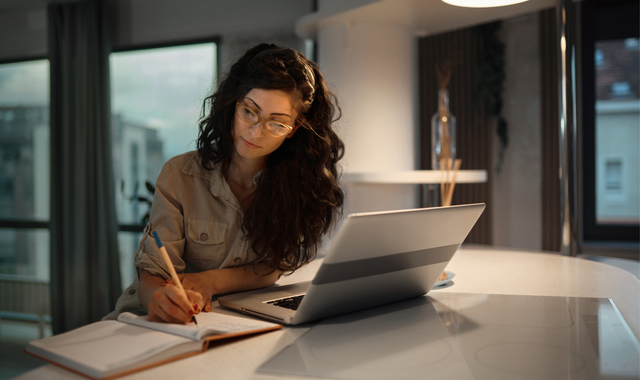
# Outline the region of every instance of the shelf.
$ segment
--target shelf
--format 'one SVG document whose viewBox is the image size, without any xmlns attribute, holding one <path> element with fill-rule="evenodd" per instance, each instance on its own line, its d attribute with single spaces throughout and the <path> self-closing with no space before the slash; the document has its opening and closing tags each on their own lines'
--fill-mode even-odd
<svg viewBox="0 0 640 380">
<path fill-rule="evenodd" d="M 444 176 L 443 171 L 435 170 L 411 170 L 407 171 L 379 172 L 355 172 L 345 173 L 343 177 L 349 183 L 408 184 L 439 184 L 442 180 Z M 459 170 L 456 176 L 456 183 L 486 183 L 488 178 L 486 170 Z"/>
</svg>

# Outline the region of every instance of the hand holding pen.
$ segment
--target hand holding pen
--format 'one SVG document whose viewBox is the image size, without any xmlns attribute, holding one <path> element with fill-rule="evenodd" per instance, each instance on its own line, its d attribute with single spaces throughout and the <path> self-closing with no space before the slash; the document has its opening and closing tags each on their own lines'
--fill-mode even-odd
<svg viewBox="0 0 640 380">
<path fill-rule="evenodd" d="M 156 231 L 153 231 L 153 235 L 159 248 L 159 251 L 173 281 L 179 293 L 173 295 L 169 292 L 166 293 L 171 303 L 165 303 L 164 311 L 178 321 L 183 321 L 183 323 L 191 320 L 195 321 L 194 315 L 199 312 L 198 302 L 192 302 L 184 288 L 180 279 L 176 272 L 172 262 Z M 196 298 L 202 296 L 196 292 L 192 292 Z M 150 311 L 150 320 L 152 316 Z"/>
</svg>

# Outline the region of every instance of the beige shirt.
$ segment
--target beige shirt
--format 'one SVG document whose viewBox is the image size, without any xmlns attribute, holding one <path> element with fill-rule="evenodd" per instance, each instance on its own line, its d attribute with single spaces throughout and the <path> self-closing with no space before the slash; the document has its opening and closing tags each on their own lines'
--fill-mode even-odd
<svg viewBox="0 0 640 380">
<path fill-rule="evenodd" d="M 135 266 L 168 279 L 170 275 L 161 257 L 156 243 L 151 233 L 156 230 L 167 251 L 177 272 L 197 272 L 243 265 L 255 260 L 256 256 L 250 247 L 241 228 L 244 216 L 240 203 L 230 189 L 221 171 L 221 165 L 216 165 L 213 170 L 207 170 L 201 166 L 198 153 L 194 151 L 171 158 L 164 166 L 157 180 L 149 221 L 136 254 Z M 114 312 L 104 318 L 108 319 L 115 318 L 121 311 L 130 311 L 140 314 L 145 312 L 138 301 L 137 294 L 138 279 L 136 278 L 119 299 Z"/>
<path fill-rule="evenodd" d="M 157 232 L 170 257 L 177 272 L 199 272 L 207 270 L 224 268 L 246 264 L 255 258 L 241 229 L 244 215 L 238 200 L 231 191 L 221 171 L 221 165 L 216 165 L 213 170 L 207 170 L 202 167 L 197 152 L 190 152 L 170 159 L 164 166 L 156 182 L 156 189 L 150 214 L 150 219 L 136 256 L 136 268 L 143 269 L 166 278 L 170 277 L 159 253 L 157 245 L 151 233 Z"/>
</svg>

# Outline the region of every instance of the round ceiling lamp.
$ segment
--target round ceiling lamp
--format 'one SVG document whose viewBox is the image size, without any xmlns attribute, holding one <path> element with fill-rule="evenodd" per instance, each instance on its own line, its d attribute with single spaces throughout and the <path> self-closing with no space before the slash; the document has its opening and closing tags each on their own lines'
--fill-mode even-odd
<svg viewBox="0 0 640 380">
<path fill-rule="evenodd" d="M 528 1 L 529 0 L 441 0 L 444 2 L 451 5 L 463 7 L 482 8 L 491 7 L 495 7 L 511 5 L 521 3 Z"/>
</svg>

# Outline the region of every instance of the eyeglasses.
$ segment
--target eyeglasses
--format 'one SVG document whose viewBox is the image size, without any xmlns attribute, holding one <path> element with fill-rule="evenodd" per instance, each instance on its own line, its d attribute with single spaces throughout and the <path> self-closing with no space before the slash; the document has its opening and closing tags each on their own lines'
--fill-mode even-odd
<svg viewBox="0 0 640 380">
<path fill-rule="evenodd" d="M 274 137 L 281 137 L 286 135 L 292 131 L 294 127 L 280 123 L 274 120 L 265 120 L 245 104 L 240 101 L 236 101 L 236 115 L 244 122 L 250 125 L 262 124 L 265 131 L 270 135 Z"/>
</svg>

